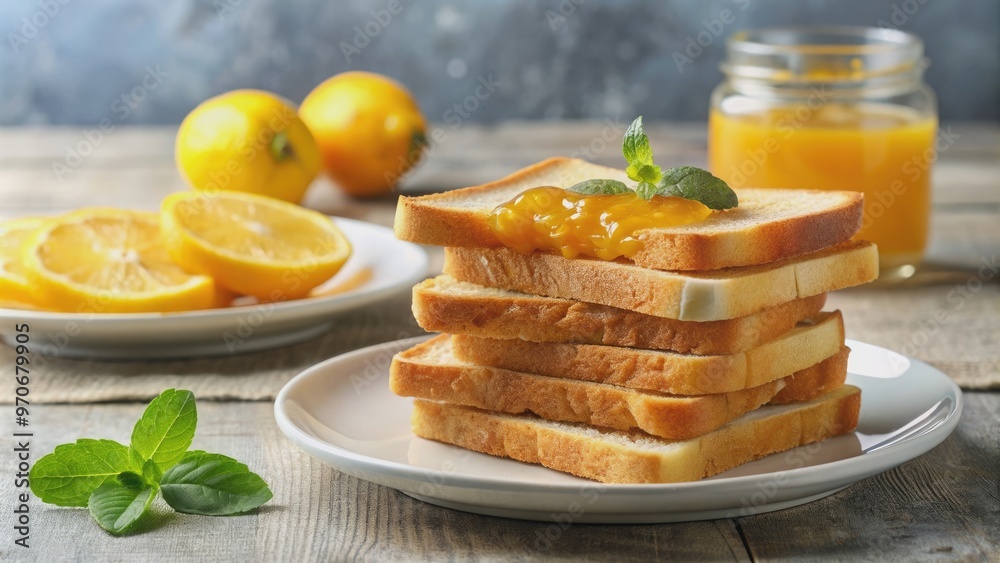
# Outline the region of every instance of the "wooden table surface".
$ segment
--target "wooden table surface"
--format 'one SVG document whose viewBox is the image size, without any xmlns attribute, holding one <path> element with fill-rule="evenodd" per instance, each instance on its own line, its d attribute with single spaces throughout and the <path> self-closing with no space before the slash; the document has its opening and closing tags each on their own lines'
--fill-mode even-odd
<svg viewBox="0 0 1000 563">
<path fill-rule="evenodd" d="M 709 522 L 628 526 L 574 525 L 563 531 L 547 550 L 538 549 L 541 524 L 468 514 L 424 504 L 398 492 L 335 472 L 293 447 L 276 428 L 270 402 L 200 402 L 197 447 L 232 454 L 266 476 L 275 498 L 259 512 L 239 517 L 215 518 L 170 514 L 161 506 L 159 527 L 143 536 L 109 538 L 81 511 L 33 504 L 30 551 L 13 546 L 11 509 L 0 516 L 0 558 L 22 560 L 103 560 L 252 561 L 360 559 L 384 560 L 467 559 L 514 560 L 765 560 L 791 557 L 861 561 L 934 560 L 1000 561 L 1000 284 L 986 279 L 968 307 L 954 308 L 946 298 L 951 288 L 973 278 L 979 260 L 995 258 L 1000 248 L 1000 128 L 953 123 L 958 140 L 942 154 L 934 172 L 932 267 L 909 287 L 841 292 L 830 303 L 844 310 L 849 336 L 909 352 L 990 391 L 968 391 L 961 424 L 950 438 L 928 454 L 814 503 L 773 513 Z M 185 188 L 172 163 L 172 128 L 122 128 L 108 135 L 77 165 L 57 175 L 52 163 L 65 161 L 67 151 L 85 139 L 79 128 L 0 130 L 0 218 L 48 213 L 92 204 L 155 209 L 164 194 Z M 602 132 L 619 139 L 623 124 L 612 122 L 554 124 L 511 123 L 495 127 L 466 126 L 451 130 L 406 187 L 417 192 L 458 187 L 494 178 L 548 155 L 575 153 L 614 166 L 620 159 L 616 144 L 599 151 Z M 39 406 L 33 413 L 37 434 L 32 448 L 39 455 L 83 435 L 126 439 L 142 407 L 138 402 Z M 650 126 L 653 145 L 667 163 L 705 164 L 703 124 Z M 359 202 L 338 196 L 323 182 L 317 182 L 306 203 L 325 212 L 391 225 L 394 201 Z M 386 304 L 366 311 L 368 326 L 373 318 L 410 325 Z M 14 467 L 11 438 L 0 439 L 4 467 Z M 12 478 L 3 478 L 0 487 L 6 508 L 14 496 Z M 368 336 L 372 344 L 395 332 L 384 327 Z M 935 329 L 925 323 L 942 310 L 949 314 Z M 352 327 L 350 314 L 339 324 Z"/>
</svg>

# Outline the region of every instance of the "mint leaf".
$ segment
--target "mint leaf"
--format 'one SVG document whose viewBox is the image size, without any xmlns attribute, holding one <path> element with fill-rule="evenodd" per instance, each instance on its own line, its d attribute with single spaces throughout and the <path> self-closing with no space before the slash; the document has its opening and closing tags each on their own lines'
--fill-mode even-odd
<svg viewBox="0 0 1000 563">
<path fill-rule="evenodd" d="M 665 173 L 657 189 L 657 195 L 674 196 L 698 201 L 712 209 L 719 210 L 732 208 L 738 206 L 738 196 L 723 180 L 700 168 L 688 166 L 682 166 L 668 169 Z"/>
<path fill-rule="evenodd" d="M 623 155 L 630 166 L 633 165 L 640 166 L 653 164 L 653 157 L 648 138 L 644 132 L 642 122 L 642 116 L 639 116 L 631 123 L 624 136 L 623 143 Z M 638 180 L 636 177 L 631 179 Z"/>
<path fill-rule="evenodd" d="M 636 194 L 640 197 L 645 200 L 650 200 L 653 196 L 657 194 L 657 187 L 655 184 L 647 182 L 639 182 L 635 190 Z"/>
<path fill-rule="evenodd" d="M 626 132 L 623 141 L 623 154 L 628 164 L 626 173 L 630 179 L 639 182 L 649 182 L 655 184 L 659 182 L 662 175 L 660 167 L 656 166 L 653 161 L 653 156 L 648 137 L 644 132 L 641 115 L 632 122 Z"/>
<path fill-rule="evenodd" d="M 589 195 L 614 195 L 624 193 L 630 191 L 626 184 L 620 181 L 608 179 L 591 179 L 576 184 L 568 188 L 569 191 Z"/>
<path fill-rule="evenodd" d="M 146 482 L 142 475 L 130 471 L 126 471 L 119 474 L 116 479 L 118 483 L 128 488 L 136 490 L 143 488 L 146 484 Z"/>
<path fill-rule="evenodd" d="M 29 481 L 32 493 L 44 502 L 61 506 L 86 507 L 93 491 L 125 471 L 141 471 L 142 460 L 127 447 L 111 440 L 80 439 L 76 443 L 57 446 L 53 452 L 39 459 L 30 470 Z"/>
<path fill-rule="evenodd" d="M 89 497 L 89 510 L 91 514 L 101 527 L 113 534 L 122 534 L 130 530 L 133 526 L 148 509 L 155 497 L 157 492 L 155 486 L 149 485 L 132 488 L 116 481 L 109 481 L 96 489 Z"/>
<path fill-rule="evenodd" d="M 642 182 L 646 182 L 654 184 L 658 183 L 662 177 L 662 172 L 659 166 L 651 165 L 641 165 L 636 171 L 637 181 Z"/>
<path fill-rule="evenodd" d="M 142 467 L 142 477 L 149 483 L 159 483 L 162 478 L 163 472 L 153 460 L 147 460 Z"/>
<path fill-rule="evenodd" d="M 135 426 L 131 438 L 132 448 L 138 452 L 144 460 L 153 460 L 163 472 L 174 465 L 182 458 L 192 442 L 197 422 L 197 415 L 194 396 L 190 391 L 169 389 L 163 392 L 150 403 Z"/>
<path fill-rule="evenodd" d="M 263 504 L 272 498 L 272 493 L 262 478 L 250 471 L 246 465 L 224 455 L 199 451 L 191 451 L 176 465 L 165 472 L 161 481 L 161 490 L 164 498 L 169 505 L 179 512 L 208 515 L 227 515 L 246 512 Z"/>
</svg>

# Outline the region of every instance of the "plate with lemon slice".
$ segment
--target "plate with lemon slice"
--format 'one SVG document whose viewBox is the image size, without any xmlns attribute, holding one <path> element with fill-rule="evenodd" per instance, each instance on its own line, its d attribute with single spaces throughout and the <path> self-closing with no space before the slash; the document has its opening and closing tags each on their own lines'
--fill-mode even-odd
<svg viewBox="0 0 1000 563">
<path fill-rule="evenodd" d="M 103 208 L 84 209 L 57 217 L 20 219 L 0 223 L 0 338 L 11 345 L 27 325 L 36 354 L 101 359 L 159 359 L 238 354 L 295 343 L 327 332 L 337 320 L 332 315 L 365 306 L 407 290 L 427 275 L 428 256 L 416 245 L 396 240 L 389 228 L 349 219 L 332 217 L 275 199 L 243 193 L 191 191 L 168 195 L 159 213 Z"/>
</svg>

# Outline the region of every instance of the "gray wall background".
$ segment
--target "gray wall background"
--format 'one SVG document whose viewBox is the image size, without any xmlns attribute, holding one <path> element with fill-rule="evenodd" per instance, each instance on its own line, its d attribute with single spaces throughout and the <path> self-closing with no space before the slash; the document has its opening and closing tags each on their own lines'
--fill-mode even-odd
<svg viewBox="0 0 1000 563">
<path fill-rule="evenodd" d="M 271 90 L 299 102 L 313 86 L 335 73 L 351 69 L 367 69 L 391 75 L 410 87 L 430 120 L 447 120 L 449 108 L 472 94 L 480 80 L 492 80 L 497 86 L 468 119 L 485 123 L 509 119 L 570 119 L 643 114 L 652 119 L 695 120 L 706 118 L 709 93 L 722 77 L 717 68 L 724 52 L 724 38 L 739 28 L 816 23 L 895 26 L 922 36 L 931 64 L 926 79 L 938 93 L 942 119 L 1000 120 L 1000 2 L 992 0 L 644 0 L 552 0 L 539 2 L 431 0 L 7 0 L 0 4 L 0 28 L 6 39 L 0 50 L 0 125 L 92 124 L 107 118 L 123 123 L 178 123 L 199 101 L 231 89 L 253 87 Z M 692 63 L 679 69 L 671 56 L 718 19 L 725 9 L 735 18 Z M 381 12 L 397 1 L 399 14 Z M 360 50 L 344 53 L 345 43 Z"/>
</svg>

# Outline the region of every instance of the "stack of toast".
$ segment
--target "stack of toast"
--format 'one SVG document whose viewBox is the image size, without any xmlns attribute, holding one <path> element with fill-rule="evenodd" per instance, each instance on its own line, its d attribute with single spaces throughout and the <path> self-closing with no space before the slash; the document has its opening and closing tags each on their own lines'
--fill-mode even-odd
<svg viewBox="0 0 1000 563">
<path fill-rule="evenodd" d="M 490 184 L 425 196 L 399 199 L 394 232 L 400 239 L 446 247 L 444 275 L 419 283 L 413 290 L 413 311 L 421 328 L 442 334 L 396 355 L 391 366 L 391 388 L 398 395 L 416 397 L 412 425 L 416 435 L 497 456 L 502 456 L 609 483 L 679 482 L 701 479 L 764 456 L 853 430 L 857 423 L 861 391 L 845 382 L 848 353 L 840 311 L 823 312 L 826 292 L 872 281 L 878 274 L 877 250 L 872 243 L 852 240 L 862 221 L 862 195 L 855 192 L 739 189 L 739 206 L 690 225 L 642 230 L 643 250 L 630 259 L 567 258 L 552 252 L 521 253 L 503 246 L 487 224 L 489 212 L 523 191 L 540 186 L 566 187 L 593 178 L 625 179 L 623 171 L 573 159 L 546 160 Z"/>
</svg>

